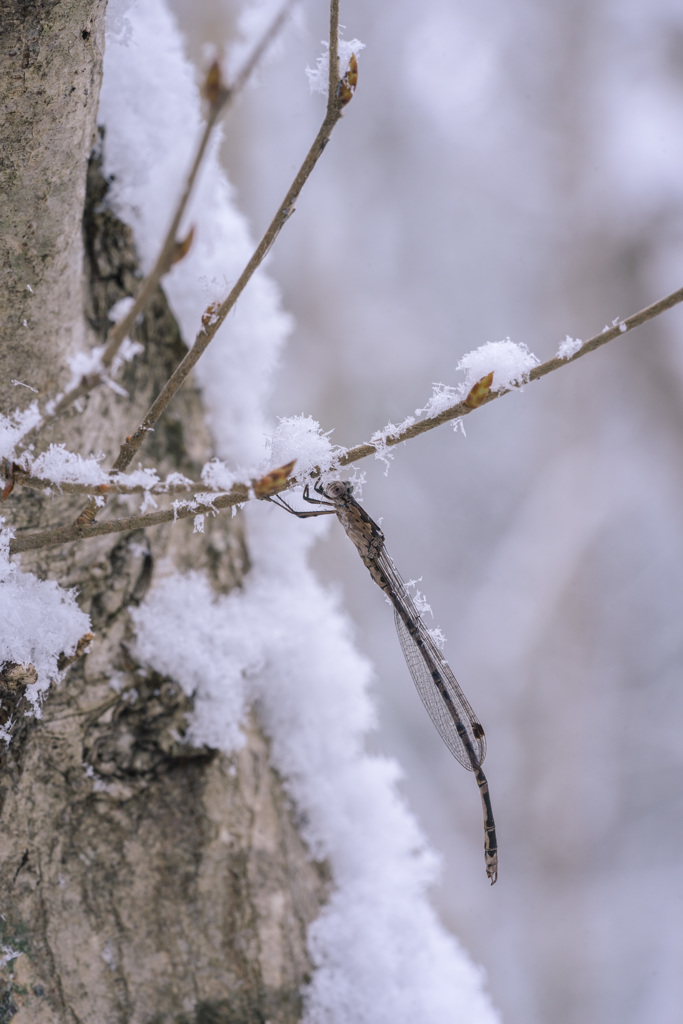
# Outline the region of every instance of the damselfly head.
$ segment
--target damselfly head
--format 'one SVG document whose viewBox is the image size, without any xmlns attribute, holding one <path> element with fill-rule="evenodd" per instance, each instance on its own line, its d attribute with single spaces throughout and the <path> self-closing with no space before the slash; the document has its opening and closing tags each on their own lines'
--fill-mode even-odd
<svg viewBox="0 0 683 1024">
<path fill-rule="evenodd" d="M 333 499 L 339 499 L 352 493 L 353 487 L 350 482 L 340 481 L 334 481 L 327 486 L 326 491 L 327 496 Z"/>
</svg>

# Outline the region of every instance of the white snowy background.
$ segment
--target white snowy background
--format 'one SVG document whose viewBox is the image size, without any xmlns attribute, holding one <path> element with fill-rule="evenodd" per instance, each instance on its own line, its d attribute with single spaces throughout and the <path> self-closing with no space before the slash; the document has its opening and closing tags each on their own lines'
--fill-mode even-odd
<svg viewBox="0 0 683 1024">
<path fill-rule="evenodd" d="M 683 1018 L 683 784 L 683 604 L 682 313 L 678 311 L 467 419 L 465 439 L 447 426 L 396 451 L 391 471 L 367 461 L 363 503 L 382 524 L 391 554 L 404 577 L 418 577 L 447 639 L 446 654 L 487 729 L 487 763 L 501 846 L 500 882 L 489 891 L 481 867 L 479 805 L 412 692 L 386 607 L 341 530 L 333 529 L 313 553 L 319 572 L 340 587 L 356 626 L 358 647 L 375 664 L 379 730 L 369 738 L 370 749 L 399 758 L 411 807 L 445 860 L 441 883 L 432 896 L 441 917 L 485 970 L 494 1002 L 508 1024 L 679 1024 Z M 362 39 L 358 91 L 268 265 L 297 324 L 275 379 L 271 412 L 312 414 L 339 444 L 353 445 L 426 404 L 433 382 L 456 383 L 455 365 L 473 347 L 509 336 L 545 360 L 567 336 L 585 338 L 683 284 L 683 11 L 670 0 L 525 1 L 514 5 L 497 0 L 347 0 L 341 18 L 348 36 Z M 319 123 L 322 99 L 310 99 L 300 76 L 326 35 L 326 3 L 308 0 L 301 20 L 227 122 L 222 158 L 256 231 L 266 223 Z M 172 0 L 195 61 L 205 40 L 232 39 L 235 14 L 218 0 Z"/>
<path fill-rule="evenodd" d="M 510 1024 L 679 1024 L 683 1018 L 683 836 L 682 565 L 681 508 L 683 504 L 681 312 L 675 312 L 466 419 L 466 437 L 446 426 L 395 450 L 391 467 L 366 459 L 363 502 L 385 531 L 390 551 L 404 577 L 418 577 L 448 641 L 445 653 L 487 729 L 489 777 L 500 842 L 500 881 L 490 890 L 483 870 L 481 814 L 476 788 L 442 745 L 413 690 L 381 595 L 336 522 L 300 522 L 262 505 L 247 511 L 253 570 L 243 596 L 213 600 L 200 576 L 164 581 L 139 613 L 140 653 L 166 671 L 193 645 L 209 654 L 195 730 L 228 747 L 240 742 L 239 718 L 247 701 L 257 700 L 279 766 L 309 818 L 310 845 L 332 860 L 339 889 L 310 936 L 318 969 L 309 997 L 309 1020 L 335 1024 L 506 1020 Z M 312 415 L 336 444 L 351 445 L 426 405 L 434 382 L 457 386 L 456 364 L 473 348 L 509 337 L 545 360 L 566 338 L 587 337 L 682 284 L 683 270 L 683 11 L 672 1 L 613 0 L 505 3 L 500 0 L 347 0 L 341 13 L 347 36 L 363 40 L 358 90 L 271 256 L 210 350 L 200 372 L 220 456 L 237 474 L 284 448 L 306 421 L 286 424 L 269 450 L 277 416 Z M 243 46 L 273 3 L 253 0 L 240 20 L 233 0 L 171 0 L 178 30 L 160 0 L 112 0 L 102 113 L 107 127 L 106 167 L 117 174 L 116 202 L 134 224 L 143 261 L 150 262 L 200 122 L 195 77 L 206 43 Z M 170 300 L 189 341 L 208 302 L 224 294 L 285 191 L 322 118 L 323 99 L 310 94 L 304 68 L 315 66 L 327 28 L 326 3 L 306 0 L 256 80 L 225 120 L 224 136 L 204 171 L 193 213 L 198 242 L 168 282 Z M 168 643 L 182 610 L 183 642 L 174 653 Z M 83 624 L 73 616 L 65 628 L 73 647 Z"/>
</svg>

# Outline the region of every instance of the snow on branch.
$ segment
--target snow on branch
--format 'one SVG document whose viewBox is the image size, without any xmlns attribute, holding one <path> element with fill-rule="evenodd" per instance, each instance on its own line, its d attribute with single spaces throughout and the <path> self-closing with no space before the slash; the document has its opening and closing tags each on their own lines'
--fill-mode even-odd
<svg viewBox="0 0 683 1024">
<path fill-rule="evenodd" d="M 343 467 L 402 443 L 443 424 L 454 420 L 458 421 L 476 409 L 517 389 L 509 382 L 499 390 L 491 386 L 483 388 L 481 393 L 474 400 L 468 395 L 464 398 L 452 394 L 456 400 L 446 404 L 438 411 L 418 420 L 410 416 L 400 426 L 386 428 L 374 436 L 372 440 L 349 449 L 339 458 L 339 466 Z M 660 315 L 683 301 L 683 287 L 620 322 L 604 328 L 600 333 L 581 343 L 580 347 L 565 355 L 566 350 L 546 361 L 529 368 L 525 381 L 533 382 L 573 362 L 609 342 L 619 338 L 635 328 Z M 477 362 L 479 369 L 489 364 Z"/>
<path fill-rule="evenodd" d="M 386 460 L 389 449 L 445 423 L 460 419 L 496 399 L 518 389 L 520 384 L 538 380 L 641 325 L 683 301 L 682 288 L 587 340 L 569 357 L 558 355 L 541 364 L 524 346 L 517 346 L 516 354 L 510 347 L 512 342 L 488 343 L 464 358 L 460 363 L 467 372 L 472 371 L 459 391 L 440 385 L 424 409 L 432 412 L 420 419 L 410 416 L 399 426 L 390 425 L 374 435 L 371 441 L 346 450 L 329 443 L 329 433 L 323 434 L 317 423 L 308 417 L 285 418 L 271 440 L 271 450 L 301 457 L 301 465 L 296 475 L 281 473 L 266 494 L 260 493 L 255 483 L 235 482 L 227 493 L 219 494 L 204 502 L 198 496 L 181 507 L 159 510 L 152 513 L 100 522 L 80 522 L 57 528 L 21 534 L 10 541 L 10 553 L 40 549 L 72 541 L 152 526 L 196 515 L 209 514 L 241 505 L 255 497 L 264 498 L 319 477 L 324 473 L 336 471 L 372 455 Z M 491 366 L 495 367 L 465 392 L 473 373 Z M 205 486 L 191 484 L 190 490 L 206 490 Z"/>
</svg>

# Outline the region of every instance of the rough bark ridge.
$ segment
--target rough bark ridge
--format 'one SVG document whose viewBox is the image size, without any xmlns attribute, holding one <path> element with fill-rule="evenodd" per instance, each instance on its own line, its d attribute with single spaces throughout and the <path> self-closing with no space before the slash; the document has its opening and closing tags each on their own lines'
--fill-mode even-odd
<svg viewBox="0 0 683 1024">
<path fill-rule="evenodd" d="M 73 0 L 68 5 L 55 0 L 1 0 L 0 5 L 0 250 L 3 280 L 0 299 L 0 409 L 12 408 L 31 396 L 10 384 L 11 378 L 27 379 L 42 390 L 57 382 L 64 362 L 57 354 L 74 350 L 83 344 L 82 246 L 80 228 L 85 188 L 83 161 L 91 147 L 101 72 L 105 0 Z"/>
<path fill-rule="evenodd" d="M 74 1024 L 218 1024 L 299 1020 L 301 1009 L 300 989 L 309 972 L 304 933 L 327 892 L 326 869 L 310 862 L 281 783 L 269 765 L 267 742 L 252 718 L 245 747 L 233 758 L 181 742 L 191 702 L 173 682 L 141 669 L 130 654 L 132 630 L 129 614 L 159 574 L 190 569 L 206 572 L 221 593 L 240 583 L 249 565 L 238 521 L 224 516 L 207 524 L 206 535 L 193 535 L 186 524 L 42 552 L 21 561 L 24 568 L 79 589 L 81 606 L 90 614 L 96 636 L 89 653 L 72 664 L 64 682 L 47 697 L 42 720 L 24 717 L 24 687 L 33 680 L 31 666 L 4 665 L 0 674 L 0 722 L 13 716 L 14 739 L 0 756 L 0 944 L 23 953 L 0 969 L 0 1024 Z M 4 269 L 0 320 L 5 411 L 23 398 L 7 381 L 17 377 L 43 389 L 59 379 L 74 338 L 100 339 L 112 304 L 133 290 L 138 270 L 130 234 L 106 208 L 106 186 L 92 161 L 84 222 L 88 291 L 87 318 L 83 316 L 82 234 L 87 158 L 93 136 L 101 67 L 103 8 L 99 3 L 4 5 L 0 105 L 5 117 L 13 102 L 22 117 L 9 134 L 2 168 L 8 197 L 3 205 Z M 147 353 L 127 369 L 123 383 L 132 399 L 126 403 L 105 389 L 92 395 L 84 412 L 65 417 L 49 440 L 65 440 L 73 450 L 111 452 L 146 406 L 184 347 L 161 291 L 139 329 Z M 177 470 L 193 476 L 211 451 L 199 395 L 189 386 L 160 424 L 145 455 L 162 473 Z M 17 488 L 3 511 L 17 528 L 71 519 L 83 503 L 65 496 L 54 500 Z M 34 189 L 37 162 L 22 160 L 22 137 L 29 132 L 47 178 L 44 191 Z M 26 336 L 16 331 L 30 305 L 33 311 Z M 23 285 L 28 269 L 34 274 L 32 294 Z M 130 507 L 120 498 L 118 514 Z M 72 89 L 73 78 L 88 88 Z"/>
</svg>

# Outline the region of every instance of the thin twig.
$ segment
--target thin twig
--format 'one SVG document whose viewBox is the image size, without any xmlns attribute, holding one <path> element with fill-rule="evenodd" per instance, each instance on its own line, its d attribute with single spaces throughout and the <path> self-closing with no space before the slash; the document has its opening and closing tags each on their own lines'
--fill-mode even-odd
<svg viewBox="0 0 683 1024">
<path fill-rule="evenodd" d="M 338 107 L 338 97 L 340 81 L 339 74 L 339 49 L 338 45 L 339 35 L 339 0 L 331 0 L 330 7 L 329 46 L 328 54 L 329 62 L 328 87 L 328 105 L 327 110 L 329 115 L 333 105 Z"/>
<path fill-rule="evenodd" d="M 150 487 L 146 487 L 142 484 L 128 484 L 120 482 L 109 482 L 101 484 L 89 484 L 73 482 L 61 482 L 46 478 L 29 476 L 22 468 L 15 469 L 12 474 L 12 479 L 15 486 L 22 486 L 33 490 L 54 492 L 66 494 L 92 495 L 97 494 L 120 495 L 148 494 L 161 496 L 165 495 L 205 493 L 208 489 L 206 484 L 188 480 L 183 483 L 166 483 L 162 481 Z"/>
<path fill-rule="evenodd" d="M 257 496 L 253 480 L 251 486 L 237 482 L 228 493 L 219 495 L 206 504 L 190 504 L 146 514 L 85 525 L 74 524 L 49 530 L 21 534 L 10 541 L 10 554 L 40 549 L 71 541 L 142 528 L 242 504 Z M 555 357 L 536 367 L 530 374 L 530 380 L 535 381 L 567 365 L 607 343 L 620 337 L 683 301 L 682 288 L 585 342 L 575 354 L 567 359 Z M 459 417 L 464 416 L 511 391 L 489 393 L 475 406 L 467 405 L 467 398 L 436 415 L 417 422 L 398 434 L 386 438 L 386 446 L 393 446 Z M 299 477 L 288 475 L 292 468 L 288 465 L 262 479 L 270 481 L 265 494 L 272 496 L 304 482 Z M 344 467 L 376 453 L 379 447 L 372 443 L 366 443 L 347 450 L 337 461 L 337 467 Z M 313 478 L 321 476 L 320 468 L 316 468 L 308 474 Z"/>
<path fill-rule="evenodd" d="M 144 528 L 204 514 L 213 514 L 218 510 L 232 507 L 245 502 L 249 499 L 249 486 L 242 484 L 235 484 L 229 493 L 212 496 L 211 501 L 183 503 L 173 508 L 106 521 L 83 524 L 74 523 L 48 530 L 22 534 L 10 540 L 10 554 L 52 547 L 68 542 Z"/>
<path fill-rule="evenodd" d="M 247 60 L 228 88 L 232 98 L 241 91 L 266 52 L 281 30 L 292 9 L 299 0 L 286 0 L 282 7 L 261 39 L 257 44 Z"/>
<path fill-rule="evenodd" d="M 112 472 L 123 472 L 130 464 L 143 442 L 214 337 L 273 244 L 287 221 L 294 211 L 294 205 L 329 140 L 335 126 L 342 116 L 343 104 L 338 96 L 337 81 L 332 89 L 330 85 L 325 117 L 312 145 L 284 199 L 238 280 L 222 304 L 205 317 L 205 323 L 199 331 L 192 346 L 171 376 L 137 428 L 121 445 Z M 339 0 L 330 0 L 330 39 L 329 44 L 330 64 L 338 66 L 338 44 Z M 91 522 L 98 510 L 94 501 L 88 504 L 78 516 L 77 523 Z"/>
<path fill-rule="evenodd" d="M 279 32 L 296 0 L 287 0 L 257 44 L 232 83 L 226 86 L 219 84 L 209 99 L 209 111 L 207 120 L 182 192 L 154 266 L 141 284 L 129 310 L 123 318 L 111 327 L 101 359 L 102 366 L 106 369 L 110 367 L 125 338 L 130 334 L 137 320 L 147 308 L 160 281 L 180 255 L 184 244 L 189 249 L 191 234 L 182 242 L 178 240 L 178 230 L 206 152 L 207 145 L 218 120 L 229 104 L 244 87 L 260 60 Z M 85 396 L 102 382 L 102 375 L 98 373 L 84 375 L 79 382 L 62 396 L 51 411 L 22 439 L 25 445 L 29 445 L 44 428 L 55 420 L 80 398 Z"/>
</svg>

